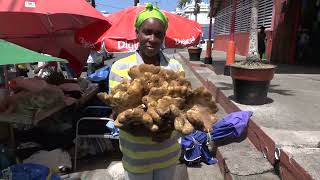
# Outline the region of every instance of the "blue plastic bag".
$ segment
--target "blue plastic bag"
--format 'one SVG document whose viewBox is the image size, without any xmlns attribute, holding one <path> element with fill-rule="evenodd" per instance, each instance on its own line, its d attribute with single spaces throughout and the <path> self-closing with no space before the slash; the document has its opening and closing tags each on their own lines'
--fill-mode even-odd
<svg viewBox="0 0 320 180">
<path fill-rule="evenodd" d="M 87 77 L 88 80 L 99 83 L 103 82 L 103 90 L 101 91 L 105 92 L 109 92 L 109 75 L 111 70 L 111 66 L 107 66 L 105 67 L 104 67 L 100 69 L 99 69 Z"/>
<path fill-rule="evenodd" d="M 9 168 L 11 179 L 16 180 L 47 180 L 48 174 L 49 176 L 50 171 L 48 167 L 37 164 L 27 163 L 23 164 L 18 164 L 14 165 Z M 60 176 L 56 175 L 57 174 L 52 174 L 50 180 L 61 180 Z"/>
<path fill-rule="evenodd" d="M 111 66 L 108 66 L 104 67 L 100 69 L 99 69 L 87 77 L 88 80 L 96 82 L 107 80 L 108 80 L 108 78 L 111 68 Z"/>
</svg>

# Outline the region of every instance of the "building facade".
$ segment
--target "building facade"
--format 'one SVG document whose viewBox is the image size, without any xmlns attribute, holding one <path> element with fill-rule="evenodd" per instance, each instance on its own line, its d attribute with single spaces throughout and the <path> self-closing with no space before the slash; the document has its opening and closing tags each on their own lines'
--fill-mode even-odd
<svg viewBox="0 0 320 180">
<path fill-rule="evenodd" d="M 209 39 L 208 37 L 209 33 L 209 29 L 210 19 L 208 16 L 208 14 L 210 10 L 210 5 L 204 2 L 202 2 L 198 5 L 200 6 L 200 11 L 197 15 L 197 21 L 201 26 L 203 31 L 203 35 L 202 39 L 204 42 Z M 185 17 L 191 20 L 195 20 L 194 9 L 194 1 L 192 1 L 192 2 L 188 4 L 182 9 L 177 8 L 175 12 L 173 12 L 177 14 Z M 214 36 L 213 28 L 214 26 L 214 17 L 212 20 L 212 30 L 211 37 L 213 40 Z M 202 45 L 205 47 L 205 44 Z"/>
<path fill-rule="evenodd" d="M 315 58 L 316 47 L 319 42 L 320 0 L 259 0 L 258 21 L 258 29 L 262 24 L 266 29 L 267 36 L 266 39 L 266 58 L 272 62 L 292 64 L 301 63 L 319 63 Z M 250 20 L 252 0 L 236 0 L 235 36 L 236 49 L 236 53 L 244 56 L 248 54 Z M 215 16 L 215 25 L 214 29 L 215 37 L 214 49 L 217 50 L 226 51 L 229 39 L 232 8 L 232 4 L 233 0 L 223 0 L 221 3 Z"/>
</svg>

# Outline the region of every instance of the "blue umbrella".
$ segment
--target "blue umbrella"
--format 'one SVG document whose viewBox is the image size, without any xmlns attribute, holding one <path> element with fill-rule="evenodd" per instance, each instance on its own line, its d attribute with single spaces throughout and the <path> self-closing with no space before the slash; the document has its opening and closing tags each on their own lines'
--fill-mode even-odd
<svg viewBox="0 0 320 180">
<path fill-rule="evenodd" d="M 223 118 L 213 125 L 213 129 L 210 134 L 211 134 L 212 138 L 214 141 L 225 138 L 237 138 L 241 136 L 243 132 L 246 128 L 250 117 L 252 116 L 252 112 L 250 111 L 237 111 L 239 112 L 234 112 L 227 115 Z"/>
<path fill-rule="evenodd" d="M 185 136 L 182 138 L 181 143 L 182 149 L 184 149 L 185 150 L 184 159 L 189 162 L 194 161 L 195 161 L 201 158 L 202 159 L 208 164 L 214 164 L 218 161 L 217 160 L 213 158 L 210 154 L 209 150 L 207 146 L 207 139 L 208 139 L 207 135 L 208 134 L 201 131 L 194 131 L 192 134 Z"/>
<path fill-rule="evenodd" d="M 252 114 L 252 112 L 248 111 L 240 111 L 238 112 L 231 113 L 226 116 L 213 125 L 213 129 L 210 133 L 206 133 L 201 131 L 195 131 L 191 134 L 183 137 L 181 140 L 181 145 L 183 150 L 185 150 L 184 159 L 189 162 L 197 160 L 200 158 L 208 164 L 215 164 L 217 161 L 211 155 L 206 144 L 211 141 L 215 141 L 226 138 L 236 138 L 240 137 L 246 128 L 248 123 L 248 121 Z"/>
</svg>

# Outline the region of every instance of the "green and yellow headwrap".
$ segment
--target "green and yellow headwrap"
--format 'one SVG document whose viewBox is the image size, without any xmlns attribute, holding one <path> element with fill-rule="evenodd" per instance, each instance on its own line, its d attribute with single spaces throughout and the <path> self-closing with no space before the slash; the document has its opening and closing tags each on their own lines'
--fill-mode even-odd
<svg viewBox="0 0 320 180">
<path fill-rule="evenodd" d="M 135 27 L 138 29 L 139 29 L 141 25 L 146 19 L 151 18 L 156 18 L 163 22 L 164 26 L 165 24 L 165 29 L 169 28 L 168 27 L 168 18 L 160 11 L 158 7 L 154 7 L 151 3 L 146 3 L 145 5 L 145 9 L 139 13 L 139 14 L 136 19 L 135 23 Z"/>
</svg>

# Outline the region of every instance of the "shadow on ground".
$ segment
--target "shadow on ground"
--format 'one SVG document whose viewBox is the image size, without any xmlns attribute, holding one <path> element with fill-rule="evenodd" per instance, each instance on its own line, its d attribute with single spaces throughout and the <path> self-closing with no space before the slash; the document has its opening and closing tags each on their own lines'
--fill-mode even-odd
<svg viewBox="0 0 320 180">
<path fill-rule="evenodd" d="M 281 90 L 280 85 L 276 84 L 271 84 L 269 87 L 269 91 L 267 92 L 271 93 L 275 93 L 280 95 L 289 96 L 295 96 L 295 94 L 293 90 L 282 89 Z M 217 84 L 220 90 L 231 90 L 233 89 L 233 85 L 230 83 L 220 82 L 215 83 Z"/>
<path fill-rule="evenodd" d="M 277 66 L 276 70 L 276 74 L 320 74 L 320 65 L 296 65 L 278 64 L 274 64 Z"/>
</svg>

